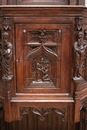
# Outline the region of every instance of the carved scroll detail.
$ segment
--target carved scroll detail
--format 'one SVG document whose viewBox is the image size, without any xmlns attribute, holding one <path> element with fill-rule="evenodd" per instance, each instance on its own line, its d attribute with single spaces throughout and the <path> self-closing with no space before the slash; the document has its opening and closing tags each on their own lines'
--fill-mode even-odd
<svg viewBox="0 0 87 130">
<path fill-rule="evenodd" d="M 8 18 L 4 18 L 3 24 L 3 28 L 4 32 L 3 33 L 3 42 L 2 51 L 3 49 L 2 53 L 3 59 L 4 73 L 2 79 L 6 81 L 11 81 L 13 77 L 11 70 L 11 66 L 12 52 L 12 45 L 9 41 L 9 32 L 7 31 L 11 30 L 10 21 L 10 19 Z"/>
<path fill-rule="evenodd" d="M 82 30 L 83 22 L 83 18 L 81 17 L 76 17 L 75 20 L 75 30 L 81 31 Z"/>
<path fill-rule="evenodd" d="M 40 120 L 43 121 L 45 120 L 45 116 L 53 112 L 54 111 L 59 115 L 61 115 L 64 122 L 65 118 L 65 110 L 67 109 L 61 108 L 34 108 L 24 107 L 22 108 L 21 106 L 20 110 L 20 114 L 21 118 L 19 119 L 22 119 L 23 115 L 26 114 L 27 114 L 31 111 L 35 114 L 39 116 L 40 116 Z"/>
</svg>

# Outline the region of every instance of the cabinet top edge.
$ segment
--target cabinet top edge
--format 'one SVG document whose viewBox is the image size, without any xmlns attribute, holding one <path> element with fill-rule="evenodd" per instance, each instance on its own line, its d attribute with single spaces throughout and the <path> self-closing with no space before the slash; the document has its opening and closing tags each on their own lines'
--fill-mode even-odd
<svg viewBox="0 0 87 130">
<path fill-rule="evenodd" d="M 86 6 L 82 5 L 0 5 L 0 8 L 87 8 Z"/>
</svg>

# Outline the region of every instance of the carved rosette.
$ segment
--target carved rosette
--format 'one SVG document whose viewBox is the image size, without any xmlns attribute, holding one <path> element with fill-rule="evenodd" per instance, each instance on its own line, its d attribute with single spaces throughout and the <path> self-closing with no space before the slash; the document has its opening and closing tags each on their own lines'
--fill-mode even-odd
<svg viewBox="0 0 87 130">
<path fill-rule="evenodd" d="M 65 121 L 65 113 L 66 109 L 62 108 L 34 108 L 24 107 L 22 108 L 21 106 L 20 111 L 20 115 L 21 119 L 20 117 L 21 120 L 24 114 L 28 114 L 30 111 L 39 116 L 40 116 L 40 120 L 43 121 L 45 120 L 46 115 L 47 115 L 53 112 L 53 111 L 57 113 L 57 114 L 62 116 L 62 120 Z"/>
<path fill-rule="evenodd" d="M 11 19 L 9 18 L 4 18 L 3 21 L 3 39 L 2 52 L 3 60 L 3 64 L 4 68 L 3 66 L 4 71 L 2 79 L 6 81 L 11 81 L 13 77 L 11 70 L 11 66 L 12 52 L 12 43 L 9 42 L 9 33 L 11 32 L 9 32 L 11 29 Z"/>
</svg>

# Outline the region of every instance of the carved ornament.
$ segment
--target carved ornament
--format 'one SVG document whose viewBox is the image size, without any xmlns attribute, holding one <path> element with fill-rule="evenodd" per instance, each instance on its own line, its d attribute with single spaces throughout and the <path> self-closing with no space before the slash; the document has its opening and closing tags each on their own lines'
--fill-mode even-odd
<svg viewBox="0 0 87 130">
<path fill-rule="evenodd" d="M 2 53 L 3 60 L 3 64 L 4 68 L 3 66 L 4 70 L 2 79 L 6 81 L 11 81 L 13 77 L 11 70 L 11 65 L 12 55 L 13 51 L 12 53 L 12 47 L 13 49 L 12 43 L 9 42 L 9 30 L 11 30 L 10 23 L 10 19 L 8 18 L 4 18 L 3 25 L 3 31 L 4 29 L 3 33 L 3 37 L 1 38 L 3 38 Z"/>
<path fill-rule="evenodd" d="M 3 30 L 6 31 L 10 31 L 11 29 L 11 19 L 7 17 L 3 18 Z"/>
<path fill-rule="evenodd" d="M 78 34 L 78 38 L 76 42 L 74 44 L 74 65 L 75 69 L 74 74 L 74 80 L 78 80 L 81 79 L 83 71 L 84 71 L 85 67 L 85 58 L 87 45 L 85 40 L 83 40 L 83 33 L 80 31 Z"/>
<path fill-rule="evenodd" d="M 36 82 L 41 81 L 50 81 L 50 64 L 49 60 L 45 57 L 44 56 L 40 56 L 40 58 L 37 58 L 33 60 L 33 71 L 35 74 L 35 81 L 38 81 Z"/>
<path fill-rule="evenodd" d="M 81 31 L 82 30 L 83 22 L 83 17 L 76 17 L 75 20 L 75 30 Z"/>
<path fill-rule="evenodd" d="M 20 114 L 21 118 L 19 119 L 22 119 L 23 115 L 26 114 L 27 114 L 31 111 L 35 114 L 39 116 L 40 116 L 40 120 L 43 121 L 45 120 L 46 115 L 47 115 L 53 112 L 54 111 L 59 115 L 61 115 L 64 122 L 65 118 L 65 109 L 63 108 L 36 108 L 22 107 L 24 108 L 20 108 Z"/>
</svg>

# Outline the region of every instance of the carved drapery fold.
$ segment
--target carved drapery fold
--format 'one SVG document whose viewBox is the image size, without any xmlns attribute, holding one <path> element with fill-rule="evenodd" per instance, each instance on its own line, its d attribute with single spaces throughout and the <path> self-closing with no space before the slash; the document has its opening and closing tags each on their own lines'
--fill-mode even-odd
<svg viewBox="0 0 87 130">
<path fill-rule="evenodd" d="M 11 81 L 13 77 L 12 71 L 11 70 L 11 66 L 12 52 L 12 43 L 9 42 L 9 33 L 11 32 L 9 32 L 11 29 L 11 19 L 9 18 L 4 18 L 3 21 L 3 40 L 2 51 L 3 61 L 3 65 L 4 67 L 3 68 L 4 70 L 2 79 L 6 81 Z"/>
<path fill-rule="evenodd" d="M 82 75 L 82 74 L 85 68 L 85 62 L 84 58 L 85 60 L 86 51 L 85 53 L 87 46 L 87 45 L 85 41 L 84 39 L 83 41 L 83 33 L 81 32 L 78 33 L 78 38 L 76 42 L 74 44 L 74 56 L 75 60 L 75 64 L 74 68 L 75 66 L 74 77 L 74 81 L 77 77 L 77 79 L 83 76 Z"/>
</svg>

